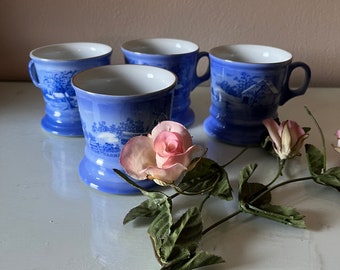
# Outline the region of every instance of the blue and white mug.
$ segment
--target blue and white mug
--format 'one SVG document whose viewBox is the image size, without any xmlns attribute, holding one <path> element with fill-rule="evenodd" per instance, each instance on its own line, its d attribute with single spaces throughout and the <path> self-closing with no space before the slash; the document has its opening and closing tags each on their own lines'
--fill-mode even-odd
<svg viewBox="0 0 340 270">
<path fill-rule="evenodd" d="M 209 62 L 206 70 L 202 75 L 198 75 L 198 64 L 203 57 L 209 58 L 209 52 L 199 51 L 199 46 L 192 42 L 184 40 L 165 38 L 147 38 L 145 39 L 138 39 L 125 42 L 121 47 L 125 59 L 125 63 L 132 64 L 136 64 L 154 66 L 166 69 L 176 74 L 178 78 L 178 82 L 175 90 L 171 120 L 179 122 L 187 127 L 193 123 L 195 118 L 193 110 L 190 107 L 190 93 L 200 84 L 210 78 Z"/>
<path fill-rule="evenodd" d="M 49 45 L 35 49 L 30 52 L 30 61 L 28 67 L 30 76 L 35 86 L 41 89 L 45 103 L 45 114 L 41 121 L 42 128 L 47 131 L 54 134 L 66 136 L 83 136 L 81 124 L 76 97 L 75 92 L 71 84 L 72 77 L 80 71 L 93 67 L 110 64 L 112 49 L 110 46 L 98 43 L 80 42 L 65 43 Z"/>
<path fill-rule="evenodd" d="M 80 163 L 78 171 L 81 179 L 90 186 L 101 191 L 117 194 L 126 194 L 138 192 L 137 190 L 127 183 L 113 171 L 113 168 L 123 170 L 119 162 L 120 153 L 123 146 L 129 139 L 135 136 L 149 133 L 158 122 L 169 118 L 171 111 L 171 107 L 174 89 L 178 78 L 171 72 L 157 67 L 124 64 L 126 65 L 107 65 L 86 70 L 79 73 L 73 77 L 72 84 L 76 92 L 81 120 L 86 143 L 85 148 L 85 154 Z M 153 181 L 145 180 L 137 183 L 146 188 L 153 186 Z"/>
<path fill-rule="evenodd" d="M 237 44 L 235 45 L 227 45 L 216 47 L 210 50 L 211 84 L 211 99 L 210 114 L 203 124 L 205 131 L 210 135 L 226 143 L 242 146 L 254 146 L 260 144 L 266 131 L 261 121 L 267 118 L 278 118 L 278 107 L 286 102 L 290 99 L 304 94 L 308 87 L 310 81 L 311 71 L 307 64 L 300 62 L 292 62 L 292 54 L 284 50 L 277 48 L 268 46 L 245 44 Z M 292 72 L 297 68 L 304 70 L 304 79 L 302 84 L 296 89 L 290 89 L 290 80 Z"/>
</svg>

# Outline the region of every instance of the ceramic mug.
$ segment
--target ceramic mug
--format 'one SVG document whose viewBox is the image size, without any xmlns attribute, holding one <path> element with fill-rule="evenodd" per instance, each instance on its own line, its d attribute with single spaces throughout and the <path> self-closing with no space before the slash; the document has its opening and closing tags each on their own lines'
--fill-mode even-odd
<svg viewBox="0 0 340 270">
<path fill-rule="evenodd" d="M 234 45 L 227 45 L 216 47 L 210 50 L 211 82 L 211 99 L 210 114 L 203 124 L 205 131 L 210 135 L 224 142 L 235 145 L 246 146 L 258 145 L 261 141 L 266 131 L 261 121 L 267 118 L 278 118 L 278 106 L 282 105 L 290 99 L 304 94 L 310 82 L 311 71 L 307 64 L 300 62 L 292 62 L 292 54 L 284 50 L 268 46 L 245 44 L 238 44 Z M 302 84 L 296 89 L 290 89 L 290 79 L 292 72 L 297 68 L 304 70 L 304 79 Z"/>
<path fill-rule="evenodd" d="M 166 69 L 176 74 L 178 78 L 178 83 L 174 93 L 173 108 L 171 118 L 171 120 L 179 122 L 187 127 L 194 122 L 194 113 L 190 106 L 190 92 L 201 83 L 209 79 L 210 76 L 209 65 L 206 71 L 201 75 L 197 75 L 197 67 L 201 58 L 209 56 L 207 52 L 199 51 L 199 47 L 194 43 L 184 40 L 165 38 L 148 38 L 144 39 L 132 40 L 124 43 L 121 47 L 125 59 L 125 63 L 155 66 Z"/>
<path fill-rule="evenodd" d="M 93 67 L 110 64 L 110 60 L 112 48 L 106 44 L 82 42 L 76 42 L 74 43 L 65 43 L 49 45 L 35 49 L 30 52 L 30 61 L 28 67 L 30 76 L 35 86 L 41 89 L 45 103 L 45 115 L 41 121 L 42 128 L 47 131 L 54 134 L 66 136 L 83 136 L 75 92 L 71 84 L 71 78 L 80 71 Z"/>
<path fill-rule="evenodd" d="M 123 170 L 119 163 L 119 158 L 122 147 L 133 136 L 150 133 L 153 128 L 157 123 L 166 119 L 170 116 L 173 93 L 177 80 L 174 74 L 164 69 L 149 66 L 127 65 L 109 65 L 90 69 L 81 72 L 73 77 L 72 84 L 76 93 L 85 140 L 85 154 L 80 163 L 78 171 L 81 179 L 90 186 L 101 191 L 117 194 L 126 194 L 138 192 L 137 190 L 127 183 L 113 171 L 113 168 Z M 153 181 L 138 181 L 138 184 L 147 188 L 154 185 Z"/>
</svg>

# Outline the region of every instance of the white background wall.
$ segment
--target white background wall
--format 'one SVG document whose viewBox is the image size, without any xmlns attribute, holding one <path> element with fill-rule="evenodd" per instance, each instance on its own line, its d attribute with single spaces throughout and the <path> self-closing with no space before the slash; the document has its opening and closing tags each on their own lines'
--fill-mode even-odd
<svg viewBox="0 0 340 270">
<path fill-rule="evenodd" d="M 106 43 L 113 47 L 112 64 L 124 63 L 120 49 L 120 45 L 127 40 L 145 37 L 172 37 L 190 40 L 200 45 L 201 50 L 207 50 L 218 45 L 236 43 L 252 43 L 269 45 L 279 47 L 290 51 L 294 56 L 294 60 L 307 62 L 312 70 L 312 86 L 340 86 L 340 1 L 333 0 L 181 0 L 31 0 L 2 0 L 0 8 L 0 80 L 30 80 L 27 72 L 28 54 L 34 48 L 53 43 L 76 41 L 93 41 Z"/>
</svg>

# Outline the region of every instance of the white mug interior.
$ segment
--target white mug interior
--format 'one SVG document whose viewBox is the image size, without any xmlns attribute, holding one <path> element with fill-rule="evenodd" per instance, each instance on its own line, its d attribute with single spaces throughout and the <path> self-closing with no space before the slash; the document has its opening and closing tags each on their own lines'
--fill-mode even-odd
<svg viewBox="0 0 340 270">
<path fill-rule="evenodd" d="M 107 45 L 99 43 L 83 42 L 74 42 L 72 43 L 66 43 L 54 44 L 41 47 L 37 48 L 30 52 L 30 56 L 33 60 L 35 58 L 45 60 L 67 61 L 84 59 L 93 58 L 108 54 L 112 52 L 112 48 Z"/>
<path fill-rule="evenodd" d="M 128 97 L 143 96 L 153 94 L 164 91 L 167 91 L 175 86 L 177 82 L 177 77 L 171 72 L 157 67 L 140 65 L 124 64 L 126 65 L 107 65 L 89 69 L 81 72 L 74 76 L 72 80 L 72 84 L 79 89 L 88 92 L 95 94 L 124 97 Z"/>
<path fill-rule="evenodd" d="M 257 64 L 266 64 L 281 63 L 291 61 L 292 57 L 291 53 L 281 49 L 269 46 L 258 45 L 246 44 L 236 44 L 234 45 L 225 45 L 217 47 L 211 49 L 209 53 L 213 56 L 224 60 L 230 62 L 250 63 Z"/>
<path fill-rule="evenodd" d="M 122 48 L 128 51 L 144 54 L 163 55 L 174 55 L 190 53 L 196 51 L 200 48 L 194 43 L 189 41 L 177 39 L 165 38 L 147 38 L 145 39 L 140 39 L 128 41 L 123 44 Z"/>
</svg>

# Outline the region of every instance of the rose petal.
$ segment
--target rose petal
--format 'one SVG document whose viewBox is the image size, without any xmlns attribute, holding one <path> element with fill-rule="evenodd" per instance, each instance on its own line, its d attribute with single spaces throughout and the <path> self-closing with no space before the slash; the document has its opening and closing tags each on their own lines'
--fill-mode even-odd
<svg viewBox="0 0 340 270">
<path fill-rule="evenodd" d="M 138 180 L 142 180 L 146 179 L 146 174 L 142 171 L 146 168 L 152 166 L 156 166 L 156 162 L 155 153 L 153 150 L 153 143 L 151 138 L 144 136 L 137 136 L 130 139 L 124 146 L 121 152 L 120 157 L 120 163 L 125 170 L 127 174 L 134 178 Z"/>
<path fill-rule="evenodd" d="M 186 128 L 181 124 L 177 122 L 171 121 L 162 121 L 164 122 L 160 122 L 157 126 L 155 126 L 151 133 L 150 137 L 154 140 L 162 131 L 166 131 L 178 133 L 181 138 L 182 136 L 184 147 L 185 149 L 189 148 L 192 144 L 192 138 L 190 134 Z"/>
<path fill-rule="evenodd" d="M 178 163 L 183 164 L 183 166 L 187 167 L 190 163 L 193 158 L 193 156 L 195 153 L 202 152 L 203 150 L 200 146 L 196 145 L 192 145 L 186 152 L 173 156 L 169 157 L 165 162 L 161 157 L 157 156 L 156 155 L 156 160 L 158 167 L 159 165 L 159 163 L 163 162 L 162 164 L 162 168 L 166 168 L 170 167 L 174 164 Z"/>
<path fill-rule="evenodd" d="M 143 174 L 150 176 L 151 176 L 150 179 L 154 178 L 154 179 L 171 184 L 172 183 L 180 178 L 182 175 L 187 169 L 186 167 L 179 163 L 177 163 L 172 165 L 172 166 L 165 169 L 162 169 L 155 166 L 151 166 L 143 170 Z"/>
<path fill-rule="evenodd" d="M 277 150 L 281 151 L 281 138 L 279 134 L 279 131 L 280 127 L 277 122 L 273 119 L 272 118 L 268 118 L 268 119 L 263 120 L 263 123 L 267 129 L 270 137 L 274 144 Z"/>
<path fill-rule="evenodd" d="M 154 151 L 159 155 L 162 157 L 166 157 L 174 155 L 179 153 L 183 153 L 185 150 L 182 137 L 180 137 L 180 134 L 173 132 L 166 131 L 162 131 L 154 140 Z"/>
<path fill-rule="evenodd" d="M 294 121 L 288 120 L 287 122 L 290 132 L 292 143 L 293 144 L 295 144 L 299 139 L 299 138 L 305 134 L 305 131 Z"/>
<path fill-rule="evenodd" d="M 338 130 L 337 129 L 336 134 L 337 139 L 340 139 L 340 130 Z"/>
<path fill-rule="evenodd" d="M 290 154 L 292 141 L 291 130 L 290 130 L 288 125 L 288 121 L 286 121 L 282 123 L 283 129 L 281 135 L 281 149 L 279 152 L 280 159 L 286 159 L 289 155 Z"/>
<path fill-rule="evenodd" d="M 290 155 L 293 156 L 300 155 L 300 152 L 299 152 L 303 145 L 305 140 L 309 137 L 309 134 L 305 133 L 304 135 L 300 136 L 300 137 L 296 143 L 292 148 L 291 153 Z"/>
</svg>

